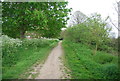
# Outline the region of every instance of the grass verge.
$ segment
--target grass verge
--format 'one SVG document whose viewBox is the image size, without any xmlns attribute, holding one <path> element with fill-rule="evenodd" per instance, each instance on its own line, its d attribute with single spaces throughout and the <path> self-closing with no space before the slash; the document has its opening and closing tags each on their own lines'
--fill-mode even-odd
<svg viewBox="0 0 120 81">
<path fill-rule="evenodd" d="M 71 78 L 74 79 L 118 79 L 119 77 L 119 73 L 117 63 L 118 65 L 118 57 L 111 54 L 105 53 L 106 52 L 97 51 L 97 54 L 95 55 L 93 55 L 93 50 L 88 48 L 87 46 L 79 43 L 75 43 L 67 41 L 63 41 L 63 44 L 62 45 L 64 49 L 64 62 L 66 67 L 71 70 L 70 75 L 71 73 Z"/>
<path fill-rule="evenodd" d="M 30 67 L 38 61 L 42 61 L 43 60 L 47 57 L 49 52 L 57 43 L 57 41 L 50 41 L 48 44 L 43 46 L 44 47 L 40 46 L 41 47 L 37 46 L 39 47 L 34 46 L 30 46 L 30 45 L 26 47 L 27 46 L 20 47 L 16 49 L 18 49 L 16 53 L 14 54 L 18 55 L 17 60 L 14 62 L 16 63 L 10 66 L 8 66 L 8 61 L 6 61 L 7 62 L 5 66 L 5 64 L 4 65 L 2 68 L 3 73 L 2 78 L 5 79 L 16 79 L 20 78 L 24 79 L 21 77 L 20 76 L 20 75 L 25 73 Z M 8 58 L 9 60 L 9 57 L 5 57 Z M 4 64 L 5 62 L 5 61 L 4 59 Z"/>
</svg>

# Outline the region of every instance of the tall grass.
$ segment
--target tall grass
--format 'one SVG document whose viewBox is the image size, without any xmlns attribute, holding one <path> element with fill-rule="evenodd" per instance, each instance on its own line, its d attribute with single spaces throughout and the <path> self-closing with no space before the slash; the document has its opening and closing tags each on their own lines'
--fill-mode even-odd
<svg viewBox="0 0 120 81">
<path fill-rule="evenodd" d="M 111 55 L 113 54 L 104 53 L 106 52 L 97 51 L 96 55 L 93 54 L 93 50 L 89 48 L 89 47 L 85 45 L 80 43 L 76 43 L 68 41 L 64 40 L 66 41 L 63 41 L 64 55 L 65 60 L 65 64 L 68 68 L 69 69 L 71 70 L 71 73 L 70 73 L 72 77 L 72 79 L 117 79 L 119 78 L 118 65 L 117 67 L 118 61 L 118 57 L 116 56 Z"/>
<path fill-rule="evenodd" d="M 57 41 L 56 40 L 52 40 L 38 39 L 27 39 L 23 40 L 17 39 L 13 39 L 6 36 L 2 36 L 2 54 L 3 52 L 2 57 L 2 64 L 3 68 L 2 66 L 3 74 L 3 79 L 14 79 L 19 78 L 22 73 L 26 72 L 26 70 L 39 60 L 40 61 L 44 60 L 48 55 L 50 50 L 57 44 Z"/>
</svg>

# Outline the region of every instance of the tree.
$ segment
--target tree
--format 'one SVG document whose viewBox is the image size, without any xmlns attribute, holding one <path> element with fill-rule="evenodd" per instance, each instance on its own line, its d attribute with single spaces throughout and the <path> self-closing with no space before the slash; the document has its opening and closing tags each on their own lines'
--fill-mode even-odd
<svg viewBox="0 0 120 81">
<path fill-rule="evenodd" d="M 47 25 L 47 19 L 44 13 L 39 7 L 44 4 L 46 3 L 23 3 L 24 2 L 20 3 L 16 2 L 17 3 L 8 2 L 10 3 L 3 3 L 3 26 L 2 30 L 3 28 L 3 33 L 15 38 L 16 37 L 25 38 L 25 32 L 31 30 L 39 30 L 46 27 Z"/>
<path fill-rule="evenodd" d="M 65 26 L 67 19 L 67 15 L 70 11 L 70 10 L 66 8 L 67 2 L 61 2 L 63 3 L 57 2 L 59 3 L 53 2 L 35 2 L 37 3 L 31 2 L 21 2 L 23 3 L 15 2 L 7 2 L 9 3 L 4 2 L 3 5 L 3 17 L 3 33 L 8 35 L 8 36 L 16 38 L 16 37 L 25 38 L 25 32 L 28 31 L 35 31 L 40 32 L 42 36 L 49 37 L 54 37 L 58 36 L 58 35 L 61 30 L 61 28 Z"/>
<path fill-rule="evenodd" d="M 120 33 L 120 0 L 118 3 L 118 29 Z M 120 35 L 120 34 L 118 35 L 119 37 Z"/>
<path fill-rule="evenodd" d="M 112 19 L 109 17 L 109 20 L 110 22 L 113 26 L 114 27 L 119 31 L 120 31 L 120 23 L 119 25 L 120 21 L 120 1 L 118 2 L 116 2 L 114 6 L 114 7 L 116 14 L 115 12 L 116 16 L 118 13 L 118 26 L 114 23 Z"/>
<path fill-rule="evenodd" d="M 76 11 L 75 14 L 74 12 L 70 19 L 70 23 L 69 21 L 70 26 L 76 25 L 84 22 L 87 18 L 87 16 L 81 12 L 80 11 Z"/>
<path fill-rule="evenodd" d="M 101 15 L 96 13 L 94 14 L 89 18 L 87 22 L 89 22 L 87 24 L 90 28 L 91 36 L 89 36 L 92 41 L 90 42 L 95 42 L 95 53 L 96 55 L 96 50 L 97 52 L 99 46 L 102 45 L 106 44 L 107 41 L 108 43 L 110 38 L 109 37 L 109 32 L 111 31 L 111 27 L 107 27 L 107 23 L 106 22 L 107 18 L 104 20 L 102 20 Z"/>
<path fill-rule="evenodd" d="M 67 16 L 71 10 L 71 9 L 66 8 L 66 7 L 68 3 L 69 2 L 51 2 L 53 3 L 50 2 L 48 6 L 48 11 L 46 11 L 47 16 L 48 20 L 48 28 L 47 32 L 43 35 L 46 37 L 56 37 L 60 35 L 61 29 L 61 28 L 66 27 L 67 22 L 68 18 Z"/>
<path fill-rule="evenodd" d="M 107 24 L 104 19 L 103 21 L 100 14 L 96 14 L 96 13 L 94 14 L 85 21 L 83 23 L 76 25 L 72 27 L 66 28 L 68 29 L 61 33 L 64 34 L 64 38 L 67 40 L 72 41 L 77 43 L 81 43 L 93 46 L 95 47 L 94 53 L 95 55 L 98 49 L 99 46 L 99 49 L 101 45 L 104 45 L 109 42 L 109 33 L 111 29 L 111 28 L 106 26 Z"/>
</svg>

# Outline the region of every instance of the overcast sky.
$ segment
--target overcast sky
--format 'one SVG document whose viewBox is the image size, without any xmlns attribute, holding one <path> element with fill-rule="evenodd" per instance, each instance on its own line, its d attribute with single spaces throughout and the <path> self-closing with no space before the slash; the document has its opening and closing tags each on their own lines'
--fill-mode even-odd
<svg viewBox="0 0 120 81">
<path fill-rule="evenodd" d="M 68 7 L 73 9 L 72 13 L 79 10 L 80 11 L 84 13 L 84 14 L 89 16 L 91 13 L 95 13 L 96 12 L 101 14 L 102 16 L 102 18 L 107 18 L 105 17 L 110 16 L 113 22 L 117 25 L 117 22 L 118 18 L 117 13 L 114 8 L 114 4 L 115 5 L 117 8 L 117 3 L 116 6 L 115 4 L 116 2 L 117 1 L 117 2 L 120 1 L 120 0 L 70 0 L 66 0 L 70 3 L 68 3 Z M 118 33 L 118 32 L 116 28 L 113 27 L 113 28 L 112 32 L 116 33 L 116 37 Z"/>
</svg>

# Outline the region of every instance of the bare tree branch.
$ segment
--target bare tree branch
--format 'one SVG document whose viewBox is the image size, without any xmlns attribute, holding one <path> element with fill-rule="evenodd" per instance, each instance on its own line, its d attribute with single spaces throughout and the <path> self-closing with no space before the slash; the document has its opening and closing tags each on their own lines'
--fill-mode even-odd
<svg viewBox="0 0 120 81">
<path fill-rule="evenodd" d="M 110 17 L 109 19 L 110 21 L 113 26 L 119 31 L 120 31 L 120 30 L 112 21 Z"/>
<path fill-rule="evenodd" d="M 87 16 L 81 12 L 79 11 L 77 11 L 72 15 L 71 19 L 70 23 L 71 22 L 70 24 L 73 25 L 79 24 L 85 21 L 85 19 Z"/>
</svg>

